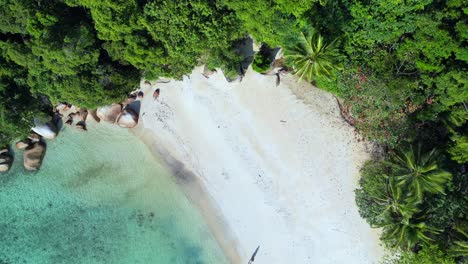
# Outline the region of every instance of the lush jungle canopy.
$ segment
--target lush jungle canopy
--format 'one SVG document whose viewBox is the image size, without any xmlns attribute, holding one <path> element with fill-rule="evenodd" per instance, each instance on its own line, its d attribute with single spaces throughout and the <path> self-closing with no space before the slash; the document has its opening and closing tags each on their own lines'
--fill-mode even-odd
<svg viewBox="0 0 468 264">
<path fill-rule="evenodd" d="M 235 48 L 248 34 L 267 47 L 281 47 L 294 58 L 287 61 L 290 71 L 306 77 L 320 88 L 335 93 L 360 133 L 368 139 L 379 144 L 384 151 L 362 169 L 361 188 L 356 192 L 361 215 L 372 225 L 383 228 L 382 239 L 388 247 L 403 249 L 402 263 L 423 263 L 421 259 L 442 258 L 462 262 L 467 255 L 468 153 L 468 77 L 467 73 L 468 51 L 468 3 L 461 0 L 410 0 L 406 1 L 356 0 L 319 1 L 315 0 L 177 0 L 0 0 L 0 144 L 6 144 L 28 132 L 33 116 L 50 115 L 53 103 L 66 102 L 90 108 L 120 100 L 139 83 L 141 77 L 152 79 L 161 76 L 180 78 L 191 71 L 194 66 L 204 64 L 209 68 L 221 67 L 228 76 L 236 76 L 242 59 Z M 262 67 L 253 67 L 264 72 L 269 60 L 259 57 L 254 60 Z"/>
</svg>

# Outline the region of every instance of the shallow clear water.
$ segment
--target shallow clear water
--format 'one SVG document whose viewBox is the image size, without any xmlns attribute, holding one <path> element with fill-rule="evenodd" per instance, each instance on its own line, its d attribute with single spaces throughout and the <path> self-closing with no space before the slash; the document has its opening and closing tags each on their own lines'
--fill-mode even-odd
<svg viewBox="0 0 468 264">
<path fill-rule="evenodd" d="M 188 263 L 226 263 L 226 260 L 199 214 L 172 180 L 168 172 L 140 141 L 126 130 L 105 123 L 90 127 L 88 132 L 77 131 L 66 127 L 56 139 L 47 142 L 47 153 L 40 171 L 36 173 L 25 172 L 22 167 L 22 153 L 16 153 L 14 167 L 6 174 L 0 174 L 0 264 L 33 263 Z"/>
</svg>

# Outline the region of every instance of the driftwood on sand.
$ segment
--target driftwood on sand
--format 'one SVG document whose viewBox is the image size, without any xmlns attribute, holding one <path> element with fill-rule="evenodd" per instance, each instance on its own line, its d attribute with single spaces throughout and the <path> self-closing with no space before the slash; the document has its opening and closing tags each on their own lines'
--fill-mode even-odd
<svg viewBox="0 0 468 264">
<path fill-rule="evenodd" d="M 339 108 L 341 117 L 350 125 L 354 127 L 356 125 L 357 121 L 358 120 L 353 117 L 352 116 L 350 112 L 350 107 L 343 107 L 343 106 L 340 101 L 336 96 L 335 98 L 336 100 Z"/>
</svg>

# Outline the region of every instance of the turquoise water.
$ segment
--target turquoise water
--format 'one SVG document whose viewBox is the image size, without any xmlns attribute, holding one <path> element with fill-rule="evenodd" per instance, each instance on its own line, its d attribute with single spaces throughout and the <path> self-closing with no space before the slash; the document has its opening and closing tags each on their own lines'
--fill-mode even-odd
<svg viewBox="0 0 468 264">
<path fill-rule="evenodd" d="M 90 127 L 88 132 L 77 131 L 66 127 L 56 139 L 47 142 L 47 153 L 40 171 L 35 173 L 23 171 L 21 153 L 16 153 L 14 167 L 6 174 L 0 174 L 0 264 L 33 263 L 182 263 L 226 263 L 226 260 L 197 210 L 193 207 L 178 187 L 172 180 L 168 172 L 139 140 L 126 130 L 105 123 Z"/>
</svg>

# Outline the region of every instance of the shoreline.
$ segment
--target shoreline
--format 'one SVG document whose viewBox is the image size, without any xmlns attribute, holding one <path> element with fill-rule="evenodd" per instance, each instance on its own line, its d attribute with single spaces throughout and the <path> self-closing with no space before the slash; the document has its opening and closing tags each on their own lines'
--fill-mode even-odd
<svg viewBox="0 0 468 264">
<path fill-rule="evenodd" d="M 229 228 L 226 224 L 226 220 L 222 216 L 220 208 L 217 208 L 216 202 L 212 198 L 203 184 L 194 173 L 187 169 L 183 163 L 173 158 L 168 151 L 160 147 L 157 141 L 153 136 L 153 132 L 140 124 L 131 132 L 148 147 L 155 159 L 162 160 L 164 164 L 169 171 L 174 180 L 181 189 L 190 202 L 197 208 L 218 244 L 226 257 L 232 263 L 242 263 L 240 255 L 237 248 L 239 244 Z"/>
<path fill-rule="evenodd" d="M 246 263 L 257 246 L 261 247 L 254 263 L 332 263 L 346 260 L 362 263 L 376 263 L 383 253 L 376 233 L 359 217 L 354 200 L 354 193 L 359 175 L 359 168 L 369 157 L 364 143 L 358 141 L 354 132 L 341 118 L 333 96 L 306 83 L 297 83 L 291 75 L 281 76 L 281 84 L 276 87 L 276 76 L 261 75 L 249 69 L 242 83 L 227 83 L 222 73 L 214 74 L 208 79 L 201 75 L 202 68 L 196 68 L 193 73 L 182 81 L 173 81 L 142 88 L 146 95 L 142 101 L 139 124 L 134 133 L 148 146 L 154 155 L 163 159 L 188 197 L 199 209 L 227 258 L 233 263 Z M 161 88 L 161 97 L 155 101 L 150 95 L 155 88 Z"/>
</svg>

